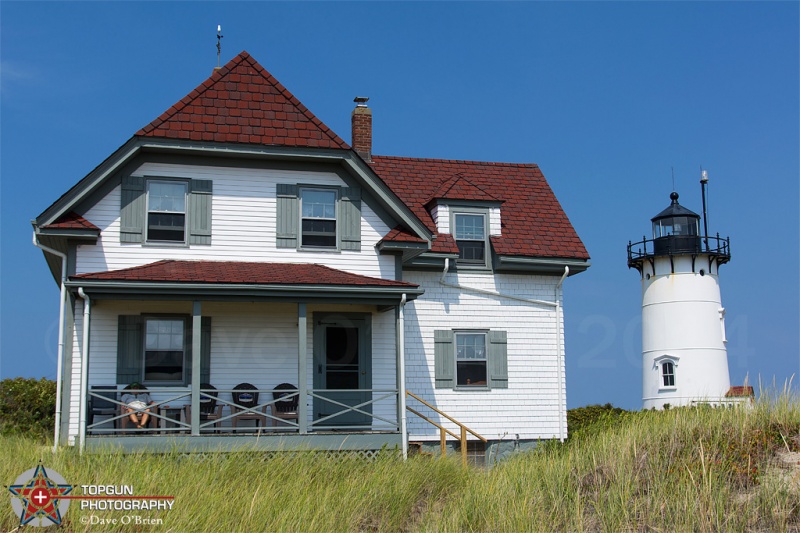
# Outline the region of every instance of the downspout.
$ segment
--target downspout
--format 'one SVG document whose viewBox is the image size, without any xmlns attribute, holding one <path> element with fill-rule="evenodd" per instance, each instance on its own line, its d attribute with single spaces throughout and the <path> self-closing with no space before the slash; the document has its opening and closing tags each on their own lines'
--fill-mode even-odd
<svg viewBox="0 0 800 533">
<path fill-rule="evenodd" d="M 445 264 L 443 272 L 439 282 L 441 286 L 480 293 L 512 300 L 552 307 L 556 308 L 556 332 L 557 354 L 558 376 L 558 399 L 559 411 L 565 406 L 564 397 L 564 385 L 565 379 L 564 375 L 563 362 L 564 357 L 562 347 L 562 310 L 561 305 L 562 285 L 569 273 L 569 267 L 565 266 L 564 272 L 556 286 L 554 302 L 520 297 L 489 290 L 466 286 L 458 284 L 452 284 L 444 281 L 449 269 L 449 258 L 445 258 Z M 565 439 L 565 430 L 563 420 L 559 419 L 559 438 L 562 443 Z"/>
<path fill-rule="evenodd" d="M 556 329 L 558 377 L 558 381 L 559 411 L 563 408 L 566 415 L 566 408 L 564 396 L 565 382 L 565 367 L 564 355 L 562 347 L 563 335 L 563 330 L 562 326 L 563 322 L 563 314 L 561 302 L 563 293 L 562 286 L 565 279 L 569 273 L 569 267 L 565 265 L 565 270 L 556 287 L 556 292 L 555 297 L 557 306 L 556 311 L 557 328 Z M 559 415 L 559 440 L 563 443 L 566 437 L 566 430 L 564 422 Z"/>
<path fill-rule="evenodd" d="M 398 307 L 397 336 L 398 364 L 399 363 L 398 375 L 399 385 L 398 390 L 399 400 L 400 422 L 401 442 L 403 458 L 406 459 L 408 454 L 408 439 L 407 426 L 406 403 L 406 387 L 405 364 L 404 317 L 404 308 L 407 301 L 407 294 L 403 293 Z"/>
<path fill-rule="evenodd" d="M 79 448 L 81 454 L 85 446 L 86 426 L 88 365 L 89 345 L 89 336 L 91 301 L 89 297 L 85 293 L 82 287 L 78 287 L 78 295 L 84 300 L 82 345 L 81 368 L 80 396 L 79 407 L 80 411 L 79 418 Z"/>
<path fill-rule="evenodd" d="M 54 444 L 53 451 L 56 452 L 59 444 L 62 409 L 62 384 L 65 319 L 66 293 L 67 267 L 67 254 L 53 249 L 39 243 L 36 228 L 33 234 L 33 244 L 45 252 L 49 253 L 61 258 L 61 263 L 62 269 L 60 287 L 60 300 L 57 355 L 56 398 L 55 415 Z"/>
</svg>

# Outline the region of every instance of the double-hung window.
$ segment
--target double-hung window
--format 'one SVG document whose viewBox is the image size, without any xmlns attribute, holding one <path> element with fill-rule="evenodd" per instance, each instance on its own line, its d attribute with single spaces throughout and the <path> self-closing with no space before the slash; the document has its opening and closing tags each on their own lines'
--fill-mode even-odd
<svg viewBox="0 0 800 533">
<path fill-rule="evenodd" d="M 502 330 L 434 330 L 434 341 L 435 387 L 459 390 L 487 390 L 507 388 L 509 380 L 508 371 L 507 332 Z"/>
<path fill-rule="evenodd" d="M 145 333 L 143 371 L 143 382 L 184 382 L 184 370 L 186 343 L 185 327 L 187 322 L 182 318 L 159 318 L 145 318 Z"/>
<path fill-rule="evenodd" d="M 300 190 L 301 212 L 301 247 L 326 248 L 337 249 L 337 191 L 333 189 L 314 189 L 309 188 Z"/>
<path fill-rule="evenodd" d="M 148 242 L 185 242 L 186 236 L 186 201 L 188 190 L 188 183 L 184 181 L 163 181 L 149 180 L 147 184 L 147 216 L 146 229 Z"/>
<path fill-rule="evenodd" d="M 487 387 L 487 350 L 486 333 L 464 332 L 455 332 L 456 364 L 456 387 Z"/>
<path fill-rule="evenodd" d="M 459 265 L 482 267 L 488 267 L 488 243 L 486 225 L 486 215 L 481 213 L 454 213 L 453 220 L 454 228 L 453 232 L 459 252 L 457 263 Z"/>
</svg>

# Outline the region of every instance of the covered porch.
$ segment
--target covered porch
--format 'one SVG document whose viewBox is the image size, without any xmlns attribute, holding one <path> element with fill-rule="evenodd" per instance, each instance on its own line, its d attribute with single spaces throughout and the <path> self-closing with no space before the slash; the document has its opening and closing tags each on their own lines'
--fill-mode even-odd
<svg viewBox="0 0 800 533">
<path fill-rule="evenodd" d="M 167 272 L 162 262 L 133 269 L 73 276 L 66 285 L 76 297 L 74 323 L 75 347 L 66 370 L 71 378 L 71 393 L 65 393 L 67 420 L 61 425 L 75 445 L 90 451 L 118 448 L 129 450 L 231 451 L 238 449 L 284 450 L 289 449 L 366 450 L 403 446 L 405 399 L 403 305 L 423 292 L 414 284 L 346 273 L 317 265 L 287 265 L 243 263 L 171 261 Z M 127 423 L 122 396 L 134 381 L 145 385 L 152 401 L 147 410 L 152 422 L 141 429 Z M 175 267 L 189 271 L 187 281 L 176 281 Z M 246 271 L 248 282 L 231 280 Z"/>
</svg>

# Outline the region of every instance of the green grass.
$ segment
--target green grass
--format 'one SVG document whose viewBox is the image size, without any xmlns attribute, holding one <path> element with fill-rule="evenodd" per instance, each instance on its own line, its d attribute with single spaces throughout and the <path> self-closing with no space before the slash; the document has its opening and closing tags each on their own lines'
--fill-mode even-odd
<svg viewBox="0 0 800 533">
<path fill-rule="evenodd" d="M 371 462 L 345 457 L 332 460 L 323 454 L 304 453 L 267 456 L 256 453 L 214 454 L 205 456 L 155 455 L 78 455 L 74 449 L 63 449 L 54 455 L 48 446 L 26 438 L 5 437 L 0 440 L 0 470 L 6 485 L 42 459 L 45 466 L 61 473 L 71 484 L 132 484 L 136 493 L 175 495 L 174 510 L 138 512 L 142 516 L 163 518 L 163 526 L 142 527 L 137 530 L 186 531 L 615 531 L 800 531 L 800 473 L 779 476 L 769 462 L 777 450 L 798 446 L 792 438 L 800 435 L 800 404 L 785 395 L 777 399 L 763 400 L 750 409 L 673 409 L 668 411 L 632 413 L 602 427 L 584 430 L 565 444 L 549 443 L 530 453 L 520 454 L 490 470 L 461 467 L 458 458 L 413 457 L 405 462 L 389 454 Z M 67 531 L 132 531 L 133 526 L 86 526 L 80 521 L 91 514 L 73 502 L 65 518 Z M 6 503 L 0 512 L 0 531 L 12 531 L 20 522 Z M 121 517 L 125 512 L 96 512 L 101 517 Z"/>
</svg>

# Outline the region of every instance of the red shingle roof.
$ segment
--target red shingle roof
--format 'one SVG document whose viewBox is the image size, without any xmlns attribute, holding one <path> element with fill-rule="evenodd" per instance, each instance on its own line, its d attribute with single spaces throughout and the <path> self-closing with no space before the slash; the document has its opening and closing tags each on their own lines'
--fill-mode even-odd
<svg viewBox="0 0 800 533">
<path fill-rule="evenodd" d="M 371 167 L 430 230 L 436 234 L 436 226 L 425 205 L 445 188 L 449 192 L 455 189 L 481 191 L 480 200 L 493 199 L 501 202 L 502 236 L 490 237 L 494 250 L 501 255 L 564 258 L 587 260 L 589 255 L 537 165 L 409 158 L 385 156 L 373 156 Z M 432 251 L 457 251 L 451 235 L 438 235 Z"/>
<path fill-rule="evenodd" d="M 439 199 L 477 201 L 498 201 L 499 199 L 486 191 L 477 186 L 459 173 L 450 179 L 444 182 L 433 194 L 430 200 L 433 201 Z"/>
<path fill-rule="evenodd" d="M 74 212 L 69 212 L 61 217 L 53 223 L 46 226 L 42 229 L 77 229 L 82 230 L 86 229 L 100 231 L 100 229 L 96 226 L 81 216 Z"/>
<path fill-rule="evenodd" d="M 136 136 L 159 137 L 200 141 L 307 147 L 350 149 L 348 145 L 315 116 L 265 69 L 247 53 L 243 51 L 159 117 L 136 133 Z"/>
<path fill-rule="evenodd" d="M 418 285 L 406 282 L 369 277 L 337 270 L 323 265 L 313 264 L 263 263 L 251 262 L 163 260 L 150 264 L 112 271 L 89 273 L 71 276 L 72 280 L 89 280 L 154 282 L 228 284 L 291 285 L 323 285 L 373 287 L 418 287 Z"/>
</svg>

